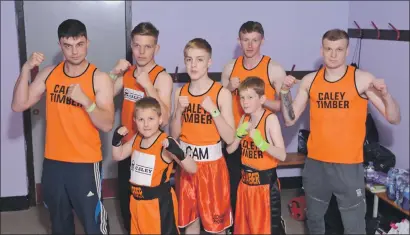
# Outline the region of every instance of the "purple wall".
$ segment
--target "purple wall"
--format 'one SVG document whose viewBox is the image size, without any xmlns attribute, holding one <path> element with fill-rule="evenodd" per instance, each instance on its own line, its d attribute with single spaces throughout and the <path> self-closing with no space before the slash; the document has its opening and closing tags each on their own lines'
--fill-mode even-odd
<svg viewBox="0 0 410 235">
<path fill-rule="evenodd" d="M 160 30 L 160 39 L 161 49 L 157 57 L 158 63 L 164 66 L 172 73 L 176 66 L 183 68 L 182 50 L 186 42 L 194 37 L 203 37 L 209 40 L 214 50 L 214 63 L 210 71 L 220 72 L 224 64 L 239 54 L 237 43 L 237 32 L 241 24 L 248 20 L 258 20 L 264 25 L 266 33 L 266 41 L 262 51 L 276 60 L 289 70 L 294 63 L 297 70 L 311 70 L 316 68 L 320 61 L 320 40 L 323 33 L 330 28 L 343 28 L 354 27 L 353 20 L 357 21 L 363 28 L 371 28 L 371 19 L 381 28 L 388 28 L 388 21 L 400 29 L 409 29 L 409 2 L 350 2 L 346 1 L 320 2 L 297 1 L 287 2 L 272 1 L 250 2 L 213 1 L 209 2 L 180 2 L 134 1 L 132 5 L 133 26 L 142 21 L 151 20 Z M 22 115 L 12 113 L 10 106 L 14 84 L 19 72 L 17 37 L 14 1 L 1 1 L 1 54 L 2 58 L 1 83 L 1 197 L 27 195 L 27 186 L 25 160 L 25 148 Z M 396 154 L 398 166 L 408 166 L 409 162 L 409 125 L 409 69 L 409 42 L 362 40 L 361 68 L 373 72 L 377 77 L 385 78 L 389 89 L 400 103 L 402 112 L 402 123 L 397 126 L 390 125 L 371 108 L 378 126 L 382 143 Z M 283 129 L 288 152 L 295 152 L 297 148 L 297 130 L 309 127 L 307 111 L 296 126 Z M 279 172 L 280 177 L 300 175 L 300 170 L 289 169 Z M 352 40 L 350 49 L 353 53 L 356 40 Z M 12 183 L 5 180 L 13 179 Z"/>
<path fill-rule="evenodd" d="M 175 72 L 175 67 L 179 65 L 179 71 L 183 73 L 183 48 L 188 41 L 195 37 L 202 37 L 208 40 L 213 48 L 213 63 L 210 72 L 221 72 L 226 63 L 240 54 L 240 50 L 237 45 L 238 31 L 242 23 L 252 20 L 261 22 L 265 30 L 265 43 L 262 48 L 262 52 L 270 56 L 284 66 L 287 71 L 291 69 L 292 65 L 296 63 L 296 70 L 312 70 L 318 68 L 320 61 L 320 53 L 321 39 L 324 32 L 332 28 L 338 28 L 347 29 L 349 1 L 336 1 L 330 2 L 288 1 L 290 2 L 270 1 L 253 2 L 248 1 L 234 2 L 230 1 L 186 2 L 135 1 L 132 5 L 133 27 L 142 21 L 150 21 L 160 29 L 159 41 L 161 48 L 156 58 L 158 63 L 165 67 L 171 73 Z M 309 113 L 305 112 L 298 123 L 288 129 L 282 124 L 285 142 L 288 152 L 297 152 L 297 133 L 300 128 L 309 128 Z M 279 172 L 280 177 L 300 175 L 300 169 L 286 169 Z M 297 86 L 292 92 L 295 96 Z M 282 115 L 278 116 L 282 121 Z M 178 83 L 175 87 L 181 86 Z"/>
<path fill-rule="evenodd" d="M 25 142 L 23 128 L 23 117 L 21 113 L 14 113 L 11 109 L 11 104 L 14 85 L 19 75 L 19 61 L 18 44 L 16 22 L 14 5 L 14 1 L 1 1 L 1 129 L 1 197 L 20 196 L 27 195 L 28 191 L 27 175 L 26 170 L 26 165 Z"/>
<path fill-rule="evenodd" d="M 401 110 L 402 119 L 400 125 L 390 125 L 384 118 L 371 104 L 369 109 L 375 120 L 379 133 L 381 144 L 391 150 L 396 156 L 396 166 L 400 168 L 409 168 L 409 66 L 409 42 L 399 41 L 388 41 L 363 39 L 360 65 L 361 69 L 371 72 L 378 78 L 383 78 L 390 92 L 399 103 Z M 361 28 L 372 28 L 371 21 L 375 23 L 379 29 L 390 29 L 388 23 L 392 24 L 398 29 L 409 30 L 409 1 L 396 1 L 392 2 L 382 1 L 359 1 L 361 2 L 351 1 L 349 5 L 349 27 L 355 27 L 353 21 L 357 22 Z M 351 42 L 350 54 L 353 54 L 356 43 L 354 38 Z"/>
</svg>

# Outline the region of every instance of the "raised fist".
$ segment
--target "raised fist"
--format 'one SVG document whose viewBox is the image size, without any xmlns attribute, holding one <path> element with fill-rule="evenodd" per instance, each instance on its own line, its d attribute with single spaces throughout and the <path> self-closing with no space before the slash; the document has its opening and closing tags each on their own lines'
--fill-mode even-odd
<svg viewBox="0 0 410 235">
<path fill-rule="evenodd" d="M 291 89 L 292 87 L 296 82 L 296 78 L 290 75 L 287 75 L 284 80 L 282 85 L 281 89 L 286 91 L 287 90 Z"/>
<path fill-rule="evenodd" d="M 124 59 L 120 59 L 117 63 L 113 70 L 112 71 L 115 75 L 119 75 L 125 72 L 131 65 L 131 63 Z"/>
<path fill-rule="evenodd" d="M 369 88 L 373 88 L 372 87 L 377 91 L 383 96 L 387 95 L 388 93 L 387 89 L 387 85 L 385 84 L 384 79 L 374 79 L 370 84 Z"/>
<path fill-rule="evenodd" d="M 179 96 L 178 101 L 178 108 L 181 113 L 187 108 L 189 104 L 189 100 L 187 96 Z"/>
<path fill-rule="evenodd" d="M 30 58 L 26 61 L 25 66 L 31 70 L 32 69 L 35 67 L 40 65 L 44 60 L 44 54 L 37 52 L 35 52 L 29 57 Z"/>
<path fill-rule="evenodd" d="M 230 89 L 229 90 L 233 91 L 237 89 L 239 87 L 240 83 L 240 81 L 238 77 L 233 77 L 235 78 L 231 78 L 229 81 L 229 85 Z"/>
</svg>

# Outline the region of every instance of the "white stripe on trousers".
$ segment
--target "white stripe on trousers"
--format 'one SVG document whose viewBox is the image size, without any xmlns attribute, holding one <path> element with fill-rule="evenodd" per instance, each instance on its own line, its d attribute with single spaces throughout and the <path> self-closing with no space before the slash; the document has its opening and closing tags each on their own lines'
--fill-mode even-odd
<svg viewBox="0 0 410 235">
<path fill-rule="evenodd" d="M 101 193 L 102 195 L 101 185 L 102 187 L 101 181 L 100 166 L 100 162 L 96 162 L 98 163 L 94 163 L 94 171 L 95 181 L 97 192 L 98 197 L 100 204 L 101 209 L 100 212 L 100 230 L 102 234 L 108 234 L 107 231 L 107 214 L 104 206 L 103 205 L 101 200 L 102 196 Z"/>
</svg>

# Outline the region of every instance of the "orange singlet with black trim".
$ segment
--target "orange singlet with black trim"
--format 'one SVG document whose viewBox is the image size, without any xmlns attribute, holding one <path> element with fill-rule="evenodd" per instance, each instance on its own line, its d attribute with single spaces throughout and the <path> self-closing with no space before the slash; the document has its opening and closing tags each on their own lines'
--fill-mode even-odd
<svg viewBox="0 0 410 235">
<path fill-rule="evenodd" d="M 170 184 L 170 177 L 173 167 L 174 161 L 168 163 L 163 157 L 163 151 L 167 151 L 163 147 L 162 142 L 168 137 L 166 133 L 160 131 L 159 135 L 152 145 L 146 148 L 142 147 L 141 144 L 143 139 L 141 135 L 136 135 L 132 148 L 131 163 L 131 172 L 130 181 L 132 194 L 130 200 L 131 224 L 131 234 L 179 234 L 179 230 L 177 226 L 178 211 L 177 210 L 178 205 L 176 195 Z"/>
<path fill-rule="evenodd" d="M 239 56 L 236 60 L 232 71 L 230 77 L 230 79 L 237 77 L 241 83 L 243 81 L 248 77 L 253 76 L 261 78 L 265 84 L 265 95 L 268 100 L 274 100 L 275 98 L 276 91 L 269 79 L 268 68 L 271 58 L 264 55 L 258 64 L 252 69 L 246 69 L 244 65 L 244 60 L 243 56 Z M 237 89 L 232 92 L 233 101 L 232 106 L 233 104 L 233 113 L 235 121 L 235 126 L 237 126 L 241 118 L 244 113 L 240 103 L 239 91 Z"/>
<path fill-rule="evenodd" d="M 254 143 L 249 134 L 241 139 L 241 146 L 242 150 L 241 159 L 242 164 L 258 170 L 265 170 L 269 169 L 276 168 L 278 164 L 278 159 L 273 157 L 266 151 L 264 152 L 260 151 Z M 264 112 L 255 129 L 259 130 L 264 140 L 269 143 L 269 139 L 267 134 L 266 121 L 269 115 L 274 114 L 270 111 L 264 108 Z M 250 115 L 245 115 L 243 122 L 250 122 Z"/>
<path fill-rule="evenodd" d="M 85 95 L 93 102 L 95 102 L 95 93 L 93 85 L 94 74 L 97 69 L 95 65 L 89 63 L 85 71 L 80 75 L 75 77 L 71 77 L 66 74 L 64 70 L 64 66 L 65 62 L 61 62 L 51 72 L 45 82 L 46 88 L 46 131 L 45 158 L 57 161 L 79 163 L 94 163 L 102 161 L 101 143 L 98 129 L 93 124 L 88 114 L 82 105 L 72 100 L 66 96 L 70 85 L 73 84 L 79 84 Z"/>
<path fill-rule="evenodd" d="M 179 203 L 179 227 L 185 227 L 189 225 L 199 218 L 205 230 L 210 233 L 218 233 L 232 226 L 233 221 L 230 203 L 230 198 L 229 175 L 225 159 L 223 156 L 221 138 L 211 114 L 204 110 L 201 106 L 203 99 L 208 95 L 218 107 L 218 97 L 220 92 L 223 87 L 220 83 L 213 82 L 208 91 L 200 95 L 194 95 L 189 92 L 190 83 L 185 84 L 180 91 L 180 96 L 188 96 L 189 104 L 182 116 L 182 125 L 180 137 L 180 144 L 185 153 L 190 156 L 196 161 L 198 171 L 194 174 L 190 174 L 182 169 L 177 172 L 176 181 L 176 186 Z"/>
<path fill-rule="evenodd" d="M 123 79 L 123 86 L 124 98 L 122 108 L 121 117 L 121 121 L 122 125 L 126 127 L 129 132 L 124 138 L 124 143 L 129 141 L 137 132 L 137 128 L 135 122 L 133 121 L 135 106 L 136 101 L 146 96 L 144 88 L 136 82 L 135 72 L 137 68 L 136 65 L 132 65 L 124 74 Z M 156 79 L 161 72 L 165 71 L 165 69 L 159 65 L 155 65 L 149 73 L 149 78 L 153 85 L 155 85 Z"/>
<path fill-rule="evenodd" d="M 242 178 L 238 186 L 234 230 L 234 234 L 280 234 L 281 224 L 281 206 L 279 181 L 277 177 L 276 170 L 279 160 L 268 153 L 267 151 L 263 152 L 257 148 L 249 134 L 242 138 L 240 143 L 242 151 L 241 160 L 242 164 L 242 168 L 241 172 Z M 275 114 L 265 108 L 255 128 L 260 131 L 263 139 L 268 143 L 272 144 L 271 140 L 268 136 L 267 120 L 269 116 Z M 242 122 L 251 122 L 250 115 L 246 114 Z"/>
<path fill-rule="evenodd" d="M 356 68 L 353 66 L 347 66 L 346 71 L 342 78 L 335 82 L 326 81 L 325 74 L 326 68 L 324 67 L 318 71 L 311 85 L 309 93 L 310 99 L 310 132 L 307 144 L 309 157 L 316 160 L 330 163 L 355 164 L 363 162 L 363 148 L 366 132 L 366 124 L 368 99 L 361 96 L 358 92 L 355 81 L 355 76 Z"/>
</svg>

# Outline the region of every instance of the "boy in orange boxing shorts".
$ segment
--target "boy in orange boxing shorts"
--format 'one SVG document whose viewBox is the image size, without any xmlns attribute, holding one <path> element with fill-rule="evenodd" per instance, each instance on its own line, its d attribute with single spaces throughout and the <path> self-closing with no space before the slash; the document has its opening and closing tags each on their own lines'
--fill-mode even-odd
<svg viewBox="0 0 410 235">
<path fill-rule="evenodd" d="M 276 115 L 262 106 L 265 100 L 265 84 L 262 79 L 255 77 L 249 77 L 240 84 L 239 88 L 240 102 L 245 114 L 241 117 L 240 124 L 236 132 L 236 136 L 235 140 L 227 149 L 228 153 L 233 153 L 239 146 L 242 149 L 241 158 L 242 169 L 241 170 L 242 177 L 238 187 L 235 218 L 234 234 L 283 234 L 284 230 L 281 218 L 281 209 L 280 188 L 276 170 L 279 161 L 284 161 L 286 157 L 286 151 L 279 121 Z"/>
<path fill-rule="evenodd" d="M 196 173 L 196 163 L 189 157 L 186 158 L 184 153 L 175 140 L 170 137 L 159 129 L 162 122 L 161 115 L 161 108 L 159 103 L 155 98 L 149 97 L 145 97 L 136 102 L 135 115 L 135 120 L 139 134 L 135 134 L 129 141 L 124 144 L 120 143 L 122 139 L 128 132 L 127 128 L 123 126 L 117 128 L 113 136 L 112 144 L 113 160 L 120 161 L 131 155 L 131 173 L 130 182 L 132 194 L 130 200 L 131 224 L 131 234 L 179 234 L 179 230 L 177 226 L 178 210 L 177 212 L 178 205 L 175 193 L 170 184 L 170 177 L 174 162 L 177 162 L 183 169 L 189 173 Z"/>
<path fill-rule="evenodd" d="M 189 41 L 184 50 L 184 58 L 187 72 L 191 81 L 175 91 L 175 106 L 174 115 L 171 122 L 171 131 L 173 138 L 180 138 L 180 144 L 184 151 L 191 153 L 198 166 L 197 174 L 191 175 L 183 170 L 179 171 L 176 178 L 176 186 L 179 203 L 179 227 L 186 227 L 186 234 L 199 234 L 201 221 L 205 231 L 212 233 L 224 233 L 227 228 L 231 227 L 233 222 L 230 197 L 229 175 L 225 159 L 222 153 L 222 140 L 228 144 L 232 143 L 234 139 L 234 120 L 232 112 L 232 100 L 231 93 L 213 80 L 208 77 L 208 69 L 211 64 L 212 48 L 206 40 L 199 38 Z"/>
</svg>

